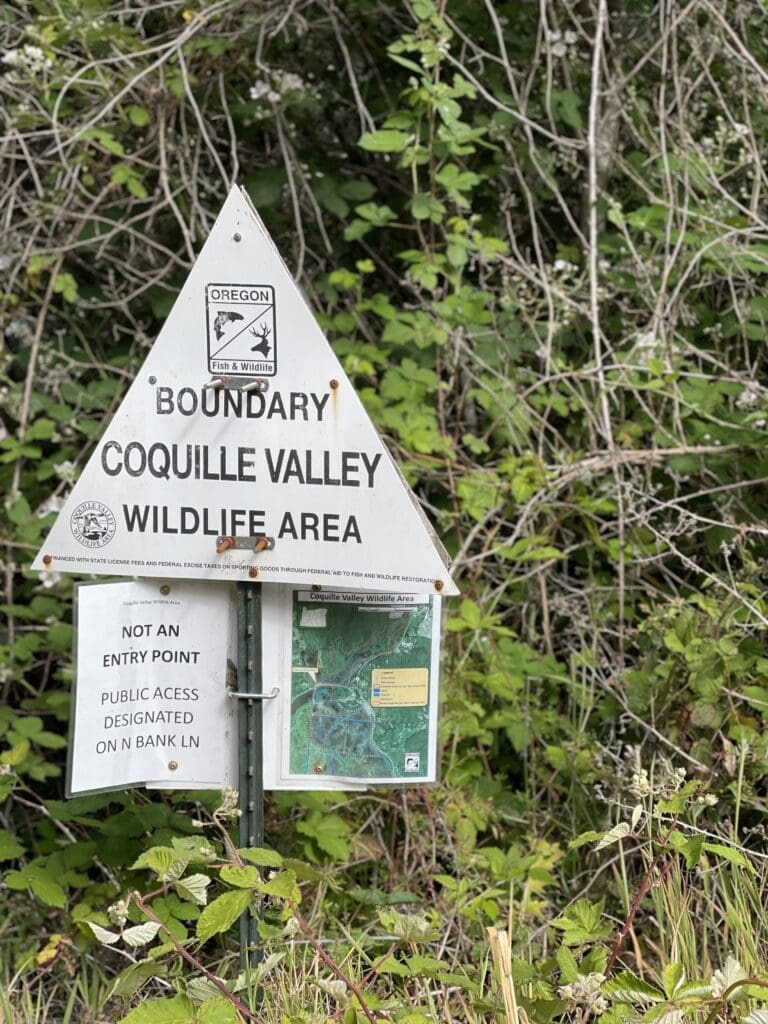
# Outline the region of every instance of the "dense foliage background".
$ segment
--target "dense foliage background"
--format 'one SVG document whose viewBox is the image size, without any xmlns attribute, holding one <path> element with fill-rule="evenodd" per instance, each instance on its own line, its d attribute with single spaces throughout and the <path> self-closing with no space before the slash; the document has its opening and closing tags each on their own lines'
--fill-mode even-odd
<svg viewBox="0 0 768 1024">
<path fill-rule="evenodd" d="M 262 892 L 271 902 L 263 932 L 271 944 L 261 993 L 241 978 L 243 995 L 268 1020 L 404 1021 L 528 1019 L 768 1019 L 757 1006 L 768 976 L 766 809 L 768 677 L 765 586 L 766 418 L 768 35 L 762 0 L 508 0 L 295 0 L 280 2 L 25 0 L 0 11 L 2 154 L 2 437 L 4 625 L 0 648 L 0 856 L 8 867 L 0 891 L 0 1019 L 114 1020 L 132 1011 L 131 1021 L 237 1021 L 239 1011 L 177 954 L 169 933 L 234 985 L 238 967 L 220 928 L 200 927 L 200 886 L 180 890 L 162 847 L 216 875 L 215 892 Z M 260 877 L 226 874 L 228 807 L 191 793 L 167 799 L 142 792 L 62 801 L 71 651 L 71 579 L 37 579 L 28 563 L 161 325 L 232 182 L 245 185 L 376 422 L 450 548 L 464 599 L 449 602 L 444 665 L 443 782 L 435 789 L 277 797 L 268 806 L 267 841 L 282 854 L 259 865 L 277 870 L 272 891 Z M 165 927 L 148 959 L 142 942 L 98 944 L 94 929 L 147 921 L 137 903 L 114 909 L 132 888 L 156 893 L 146 905 Z"/>
</svg>

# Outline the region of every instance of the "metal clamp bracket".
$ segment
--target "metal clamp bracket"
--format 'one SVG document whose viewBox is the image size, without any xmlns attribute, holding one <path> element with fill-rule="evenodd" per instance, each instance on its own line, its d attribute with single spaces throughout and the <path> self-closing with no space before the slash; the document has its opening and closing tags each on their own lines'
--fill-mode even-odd
<svg viewBox="0 0 768 1024">
<path fill-rule="evenodd" d="M 274 699 L 280 694 L 280 687 L 274 686 L 271 692 L 266 694 L 251 693 L 238 691 L 227 691 L 226 697 L 230 698 L 234 698 L 252 700 L 269 700 Z"/>
<path fill-rule="evenodd" d="M 224 375 L 214 376 L 207 384 L 203 385 L 203 390 L 237 390 L 245 392 L 249 392 L 254 391 L 262 393 L 267 391 L 269 387 L 269 381 L 263 378 L 249 377 L 245 377 L 231 378 Z"/>
<path fill-rule="evenodd" d="M 238 549 L 256 551 L 257 553 L 266 550 L 272 550 L 276 544 L 274 538 L 261 534 L 252 536 L 219 536 L 216 540 L 216 551 L 220 554 L 230 549 Z"/>
</svg>

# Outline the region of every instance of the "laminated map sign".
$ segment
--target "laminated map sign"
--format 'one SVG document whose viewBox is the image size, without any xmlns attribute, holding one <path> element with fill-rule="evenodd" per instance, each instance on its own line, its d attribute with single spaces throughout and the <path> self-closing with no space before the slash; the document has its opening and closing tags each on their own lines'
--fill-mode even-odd
<svg viewBox="0 0 768 1024">
<path fill-rule="evenodd" d="M 320 590 L 280 587 L 264 595 L 264 679 L 277 683 L 280 697 L 264 709 L 265 788 L 280 789 L 354 788 L 386 784 L 422 784 L 436 780 L 436 737 L 438 702 L 439 599 L 419 594 Z"/>
</svg>

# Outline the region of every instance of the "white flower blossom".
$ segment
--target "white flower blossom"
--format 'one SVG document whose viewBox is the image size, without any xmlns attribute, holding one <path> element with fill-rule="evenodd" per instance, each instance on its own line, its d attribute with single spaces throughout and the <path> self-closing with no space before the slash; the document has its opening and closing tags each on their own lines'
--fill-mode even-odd
<svg viewBox="0 0 768 1024">
<path fill-rule="evenodd" d="M 70 460 L 65 460 L 62 462 L 54 465 L 54 470 L 61 480 L 73 484 L 75 476 L 75 464 Z"/>
<path fill-rule="evenodd" d="M 17 82 L 36 77 L 53 67 L 53 62 L 40 47 L 28 44 L 22 47 L 5 51 L 2 55 L 2 62 L 13 70 L 5 74 L 11 80 Z"/>
<path fill-rule="evenodd" d="M 57 585 L 61 580 L 62 577 L 60 573 L 53 571 L 42 571 L 38 573 L 38 577 L 42 586 L 46 589 L 50 589 Z"/>
<path fill-rule="evenodd" d="M 51 513 L 58 513 L 64 505 L 65 501 L 63 497 L 55 495 L 51 495 L 39 506 L 37 513 L 37 518 L 43 518 Z"/>
<path fill-rule="evenodd" d="M 736 400 L 736 404 L 742 408 L 749 408 L 755 405 L 759 400 L 760 396 L 757 388 L 753 383 L 748 383 Z"/>
</svg>

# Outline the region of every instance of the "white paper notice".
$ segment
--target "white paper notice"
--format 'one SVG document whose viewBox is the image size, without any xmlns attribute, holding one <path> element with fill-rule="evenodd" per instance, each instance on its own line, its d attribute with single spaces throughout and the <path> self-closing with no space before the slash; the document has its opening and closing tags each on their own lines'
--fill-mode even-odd
<svg viewBox="0 0 768 1024">
<path fill-rule="evenodd" d="M 78 585 L 77 592 L 76 676 L 68 787 L 69 795 L 148 783 L 169 788 L 189 788 L 193 782 L 205 788 L 225 785 L 227 750 L 232 742 L 232 702 L 227 700 L 226 689 L 230 597 L 228 585 L 152 581 Z"/>
</svg>

